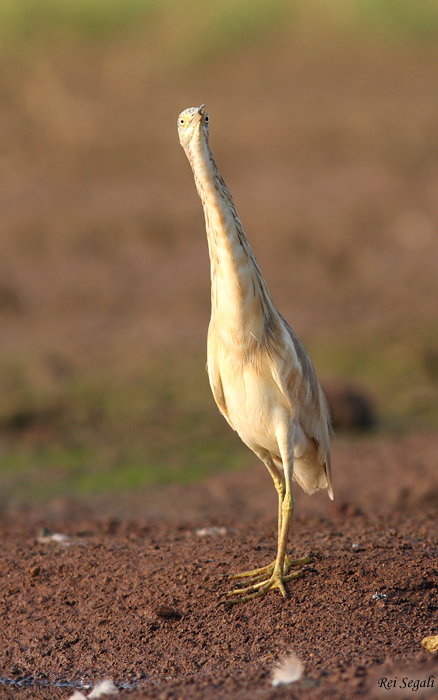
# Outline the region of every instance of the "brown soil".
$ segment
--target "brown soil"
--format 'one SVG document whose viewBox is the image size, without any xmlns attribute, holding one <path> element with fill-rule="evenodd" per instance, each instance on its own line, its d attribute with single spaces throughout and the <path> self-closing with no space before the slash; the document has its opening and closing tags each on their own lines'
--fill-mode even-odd
<svg viewBox="0 0 438 700">
<path fill-rule="evenodd" d="M 438 479 L 435 462 L 438 440 L 435 435 L 419 434 L 397 440 L 365 438 L 354 444 L 340 443 L 335 446 L 334 463 L 338 499 L 332 505 L 322 493 L 311 498 L 298 491 L 291 543 L 293 555 L 315 554 L 302 579 L 288 584 L 288 600 L 276 592 L 250 603 L 229 608 L 223 603 L 230 586 L 226 574 L 266 563 L 274 558 L 276 533 L 275 492 L 262 464 L 242 473 L 218 476 L 192 487 L 157 488 L 141 500 L 129 500 L 130 516 L 121 503 L 93 505 L 57 502 L 41 511 L 4 515 L 1 525 L 2 554 L 0 647 L 2 651 L 0 675 L 7 680 L 0 697 L 68 698 L 73 688 L 53 686 L 64 680 L 73 685 L 110 677 L 122 688 L 120 698 L 334 698 L 385 697 L 377 682 L 382 677 L 416 679 L 437 670 L 438 660 L 422 648 L 421 639 L 437 632 Z M 293 650 L 305 665 L 304 677 L 292 686 L 272 688 L 271 673 L 274 662 Z M 37 541 L 40 526 L 68 535 L 67 544 Z M 201 535 L 199 528 L 221 528 Z M 104 511 L 118 513 L 118 518 L 106 516 Z"/>
</svg>

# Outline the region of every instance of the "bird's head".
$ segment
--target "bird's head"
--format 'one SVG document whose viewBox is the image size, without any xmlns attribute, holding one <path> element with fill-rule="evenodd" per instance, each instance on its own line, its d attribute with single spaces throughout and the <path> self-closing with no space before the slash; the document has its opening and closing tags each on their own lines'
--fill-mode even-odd
<svg viewBox="0 0 438 700">
<path fill-rule="evenodd" d="M 208 142 L 208 129 L 209 117 L 204 104 L 199 107 L 193 107 L 185 109 L 179 116 L 177 121 L 179 140 L 184 149 L 187 150 L 194 140 L 203 139 Z"/>
</svg>

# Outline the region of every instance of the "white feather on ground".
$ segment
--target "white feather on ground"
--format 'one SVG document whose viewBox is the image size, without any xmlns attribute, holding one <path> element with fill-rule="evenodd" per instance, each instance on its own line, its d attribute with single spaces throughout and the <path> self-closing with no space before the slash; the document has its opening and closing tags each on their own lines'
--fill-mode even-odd
<svg viewBox="0 0 438 700">
<path fill-rule="evenodd" d="M 113 681 L 109 679 L 106 679 L 100 683 L 101 684 L 96 685 L 88 696 L 89 699 L 101 698 L 105 696 L 115 695 L 119 692 L 117 688 L 114 684 Z M 87 700 L 87 697 L 81 692 L 76 690 L 74 694 L 67 699 L 69 700 Z"/>
<path fill-rule="evenodd" d="M 102 681 L 99 685 L 95 686 L 91 693 L 89 694 L 88 698 L 99 698 L 103 696 L 114 695 L 118 693 L 118 689 L 114 684 L 112 680 L 107 679 Z"/>
<path fill-rule="evenodd" d="M 296 682 L 302 677 L 304 670 L 304 665 L 294 653 L 289 653 L 283 660 L 279 661 L 274 665 L 272 673 L 272 685 L 275 686 L 284 685 Z"/>
</svg>

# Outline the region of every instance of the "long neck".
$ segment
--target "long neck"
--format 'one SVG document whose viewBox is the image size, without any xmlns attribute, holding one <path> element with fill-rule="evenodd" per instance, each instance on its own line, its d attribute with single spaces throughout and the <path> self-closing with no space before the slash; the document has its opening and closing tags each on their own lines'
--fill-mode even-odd
<svg viewBox="0 0 438 700">
<path fill-rule="evenodd" d="M 188 154 L 194 175 L 196 186 L 203 205 L 211 265 L 212 320 L 220 329 L 225 341 L 246 345 L 254 340 L 262 344 L 276 311 L 241 224 L 231 195 L 218 170 L 207 142 L 203 139 L 198 139 Z"/>
</svg>

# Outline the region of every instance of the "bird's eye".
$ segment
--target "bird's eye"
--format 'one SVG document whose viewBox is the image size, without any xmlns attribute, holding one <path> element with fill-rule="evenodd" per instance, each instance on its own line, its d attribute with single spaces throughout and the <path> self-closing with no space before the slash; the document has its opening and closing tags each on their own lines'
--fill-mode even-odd
<svg viewBox="0 0 438 700">
<path fill-rule="evenodd" d="M 180 118 L 179 121 L 179 123 L 181 126 L 184 125 L 185 121 L 184 118 Z"/>
<path fill-rule="evenodd" d="M 208 123 L 209 121 L 209 116 L 207 115 L 205 115 L 204 119 L 205 123 Z"/>
</svg>

